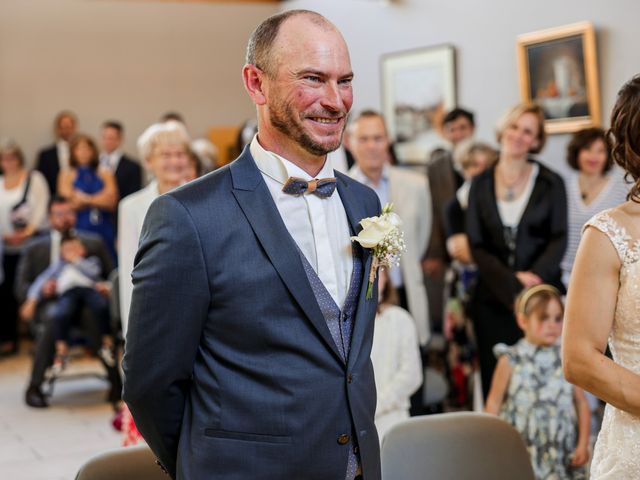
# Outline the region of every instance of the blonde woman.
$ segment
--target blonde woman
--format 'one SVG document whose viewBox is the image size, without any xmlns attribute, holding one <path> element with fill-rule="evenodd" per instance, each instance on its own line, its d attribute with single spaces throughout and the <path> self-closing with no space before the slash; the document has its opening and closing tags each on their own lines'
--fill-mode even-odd
<svg viewBox="0 0 640 480">
<path fill-rule="evenodd" d="M 470 191 L 467 213 L 467 230 L 472 256 L 478 267 L 478 280 L 470 302 L 470 310 L 478 345 L 483 392 L 486 398 L 496 362 L 492 347 L 498 343 L 513 344 L 523 336 L 516 323 L 513 308 L 514 300 L 522 289 L 546 282 L 562 291 L 560 264 L 566 247 L 567 225 L 566 193 L 563 181 L 560 176 L 532 158 L 532 154 L 540 153 L 545 143 L 544 117 L 540 106 L 522 103 L 510 109 L 498 126 L 497 137 L 500 147 L 498 163 L 474 178 Z"/>
</svg>

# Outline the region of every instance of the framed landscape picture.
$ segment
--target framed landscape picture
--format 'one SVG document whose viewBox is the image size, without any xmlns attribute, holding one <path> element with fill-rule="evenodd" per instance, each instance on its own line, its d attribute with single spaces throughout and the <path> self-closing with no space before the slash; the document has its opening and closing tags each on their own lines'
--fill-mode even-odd
<svg viewBox="0 0 640 480">
<path fill-rule="evenodd" d="M 522 35 L 517 40 L 519 79 L 522 100 L 535 102 L 543 108 L 546 120 L 545 127 L 548 133 L 559 133 L 572 132 L 585 128 L 600 125 L 601 120 L 595 34 L 591 22 L 583 22 Z"/>
<path fill-rule="evenodd" d="M 447 111 L 455 107 L 456 99 L 455 48 L 450 45 L 437 46 L 387 54 L 382 57 L 381 63 L 383 112 L 385 116 L 390 137 L 393 139 L 395 152 L 400 162 L 410 164 L 426 164 L 431 151 L 444 143 L 440 135 L 442 119 Z"/>
</svg>

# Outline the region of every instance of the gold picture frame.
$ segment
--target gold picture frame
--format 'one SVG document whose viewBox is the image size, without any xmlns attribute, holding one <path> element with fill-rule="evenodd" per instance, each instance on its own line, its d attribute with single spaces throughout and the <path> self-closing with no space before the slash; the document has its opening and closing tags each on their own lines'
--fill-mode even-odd
<svg viewBox="0 0 640 480">
<path fill-rule="evenodd" d="M 522 101 L 538 103 L 545 112 L 545 128 L 548 133 L 566 133 L 601 125 L 600 94 L 598 75 L 595 32 L 591 22 L 581 22 L 573 24 L 520 35 L 517 39 L 517 52 L 520 89 Z"/>
</svg>

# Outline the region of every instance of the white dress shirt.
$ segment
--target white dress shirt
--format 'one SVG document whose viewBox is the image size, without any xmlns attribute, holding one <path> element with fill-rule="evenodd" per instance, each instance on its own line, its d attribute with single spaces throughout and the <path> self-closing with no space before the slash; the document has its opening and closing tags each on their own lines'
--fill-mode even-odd
<svg viewBox="0 0 640 480">
<path fill-rule="evenodd" d="M 332 165 L 333 169 L 342 173 L 347 174 L 349 169 L 347 159 L 346 152 L 343 146 L 340 146 L 339 148 L 331 152 L 327 155 L 327 159 L 330 163 Z"/>
<path fill-rule="evenodd" d="M 290 176 L 309 180 L 313 178 L 293 163 L 271 152 L 265 150 L 259 143 L 256 135 L 250 145 L 250 151 L 265 181 L 282 219 L 288 231 L 315 271 L 337 305 L 341 308 L 347 296 L 353 269 L 352 246 L 350 239 L 351 234 L 347 217 L 337 189 L 332 196 L 324 199 L 314 194 L 295 196 L 282 192 L 283 185 Z M 325 178 L 336 176 L 330 162 L 326 162 L 316 178 Z"/>
<path fill-rule="evenodd" d="M 110 153 L 102 152 L 100 155 L 100 165 L 108 169 L 110 172 L 115 173 L 123 153 L 122 151 L 117 149 Z"/>
<path fill-rule="evenodd" d="M 59 166 L 60 171 L 69 169 L 70 165 L 70 150 L 69 143 L 63 140 L 58 140 L 56 144 Z"/>
<path fill-rule="evenodd" d="M 58 261 L 61 257 L 60 252 L 60 247 L 61 243 L 62 235 L 58 230 L 52 229 L 50 235 L 51 239 L 50 258 L 50 265 L 52 265 Z"/>
</svg>

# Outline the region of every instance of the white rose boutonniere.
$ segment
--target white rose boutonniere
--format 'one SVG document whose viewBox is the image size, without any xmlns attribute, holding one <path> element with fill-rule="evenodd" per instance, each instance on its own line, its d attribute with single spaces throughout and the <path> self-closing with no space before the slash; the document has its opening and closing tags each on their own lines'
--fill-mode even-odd
<svg viewBox="0 0 640 480">
<path fill-rule="evenodd" d="M 369 274 L 369 280 L 366 295 L 366 299 L 371 299 L 373 285 L 376 278 L 378 267 L 389 267 L 393 265 L 399 265 L 399 261 L 400 257 L 405 250 L 403 234 L 401 228 L 402 222 L 400 218 L 396 213 L 392 212 L 393 204 L 386 204 L 382 210 L 381 215 L 362 219 L 359 224 L 364 228 L 357 236 L 351 237 L 351 240 L 358 242 L 361 246 L 372 250 L 373 257 Z"/>
</svg>

